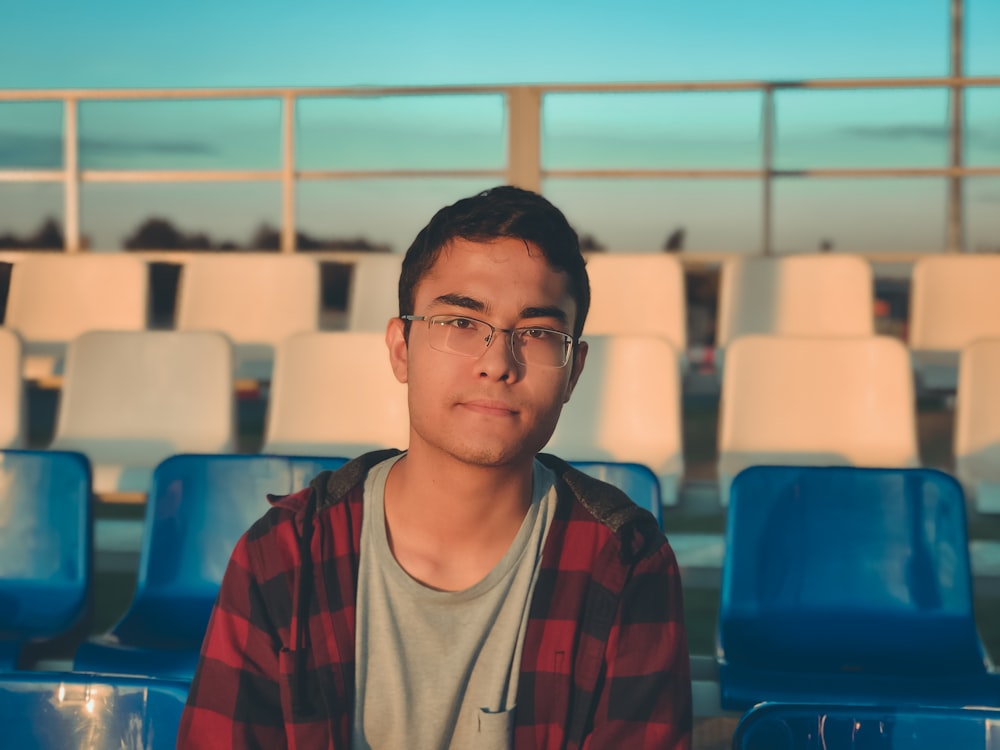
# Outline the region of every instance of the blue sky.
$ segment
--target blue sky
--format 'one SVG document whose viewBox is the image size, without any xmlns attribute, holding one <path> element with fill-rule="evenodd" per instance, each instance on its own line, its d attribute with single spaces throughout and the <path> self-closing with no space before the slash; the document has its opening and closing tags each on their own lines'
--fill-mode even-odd
<svg viewBox="0 0 1000 750">
<path fill-rule="evenodd" d="M 843 0 L 839 3 L 647 0 L 480 3 L 456 0 L 279 3 L 265 0 L 140 3 L 121 0 L 8 0 L 1 10 L 0 89 L 391 85 L 723 80 L 942 75 L 948 72 L 949 0 Z M 546 167 L 709 166 L 758 167 L 760 100 L 756 94 L 685 94 L 653 97 L 557 97 L 545 101 L 543 146 Z M 308 102 L 299 111 L 299 166 L 500 166 L 503 161 L 503 105 L 497 96 L 426 101 Z M 86 166 L 170 168 L 190 167 L 276 168 L 279 111 L 272 101 L 228 103 L 87 104 L 81 113 L 83 157 Z M 943 165 L 948 157 L 943 134 L 947 100 L 942 92 L 791 92 L 778 94 L 778 166 Z M 626 182 L 552 180 L 543 187 L 579 227 L 614 248 L 655 251 L 672 227 L 687 226 L 690 248 L 757 250 L 760 187 L 745 180 Z M 780 181 L 775 189 L 777 245 L 784 250 L 811 249 L 828 236 L 842 249 L 938 249 L 944 236 L 943 181 L 795 181 Z M 260 220 L 277 221 L 280 203 L 275 185 L 86 186 L 83 191 L 84 229 L 98 246 L 110 246 L 155 208 L 187 228 L 243 240 Z M 445 180 L 414 188 L 411 182 L 302 184 L 299 191 L 299 224 L 317 234 L 367 235 L 400 248 L 434 207 L 494 181 Z M 59 106 L 0 104 L 0 166 L 58 166 Z M 1000 76 L 1000 2 L 966 0 L 966 73 Z M 1000 89 L 970 92 L 968 103 L 968 163 L 1000 164 Z M 0 227 L 23 231 L 47 212 L 59 213 L 59 187 L 0 185 Z M 1000 242 L 1000 177 L 970 181 L 967 204 L 970 247 Z"/>
</svg>

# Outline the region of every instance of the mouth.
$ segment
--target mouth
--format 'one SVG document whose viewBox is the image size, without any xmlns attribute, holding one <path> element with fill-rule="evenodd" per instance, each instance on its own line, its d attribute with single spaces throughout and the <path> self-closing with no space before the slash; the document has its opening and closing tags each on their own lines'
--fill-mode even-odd
<svg viewBox="0 0 1000 750">
<path fill-rule="evenodd" d="M 460 402 L 459 406 L 474 412 L 492 416 L 514 416 L 518 414 L 518 410 L 506 403 L 498 401 L 482 399 Z"/>
</svg>

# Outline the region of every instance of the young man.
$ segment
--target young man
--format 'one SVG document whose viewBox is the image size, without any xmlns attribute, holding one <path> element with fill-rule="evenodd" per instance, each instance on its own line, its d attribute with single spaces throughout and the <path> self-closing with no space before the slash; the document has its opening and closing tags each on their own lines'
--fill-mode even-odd
<svg viewBox="0 0 1000 750">
<path fill-rule="evenodd" d="M 387 323 L 389 365 L 408 390 L 410 433 L 408 450 L 371 453 L 317 477 L 305 491 L 272 500 L 274 507 L 238 542 L 222 584 L 177 739 L 180 748 L 496 749 L 517 748 L 689 748 L 692 719 L 691 688 L 679 573 L 673 553 L 653 517 L 615 489 L 540 453 L 584 368 L 588 346 L 580 338 L 589 305 L 589 284 L 576 235 L 561 212 L 538 194 L 501 186 L 443 208 L 418 235 L 406 255 L 399 284 L 400 316 Z"/>
</svg>

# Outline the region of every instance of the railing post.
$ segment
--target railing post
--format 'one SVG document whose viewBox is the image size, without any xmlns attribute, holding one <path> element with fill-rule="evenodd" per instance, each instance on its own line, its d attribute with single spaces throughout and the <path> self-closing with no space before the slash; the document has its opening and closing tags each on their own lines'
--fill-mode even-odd
<svg viewBox="0 0 1000 750">
<path fill-rule="evenodd" d="M 964 252 L 963 176 L 953 173 L 949 180 L 947 243 L 947 252 Z M 950 92 L 950 166 L 954 169 L 960 169 L 963 164 L 963 105 L 964 83 L 953 83 Z M 951 78 L 960 79 L 963 75 L 963 0 L 951 0 Z"/>
<path fill-rule="evenodd" d="M 80 251 L 80 186 L 78 120 L 78 100 L 70 97 L 64 100 L 64 133 L 63 156 L 64 186 L 64 248 L 66 252 L 73 253 Z"/>
<path fill-rule="evenodd" d="M 294 253 L 296 244 L 295 168 L 295 96 L 290 92 L 285 92 L 282 101 L 282 204 L 281 253 Z"/>
<path fill-rule="evenodd" d="M 540 193 L 542 180 L 541 157 L 541 91 L 536 87 L 523 86 L 511 89 L 506 93 L 508 141 L 508 159 L 506 177 L 509 184 Z"/>
<path fill-rule="evenodd" d="M 767 85 L 763 90 L 762 137 L 762 168 L 763 172 L 762 191 L 762 254 L 769 257 L 773 252 L 772 223 L 773 210 L 772 199 L 773 176 L 774 104 L 774 88 Z"/>
</svg>

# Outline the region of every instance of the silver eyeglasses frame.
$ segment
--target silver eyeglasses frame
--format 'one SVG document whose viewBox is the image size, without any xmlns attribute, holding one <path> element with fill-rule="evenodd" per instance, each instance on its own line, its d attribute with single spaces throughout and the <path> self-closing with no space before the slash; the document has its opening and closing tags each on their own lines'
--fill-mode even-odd
<svg viewBox="0 0 1000 750">
<path fill-rule="evenodd" d="M 510 350 L 515 360 L 521 365 L 530 366 L 552 367 L 557 369 L 565 367 L 571 359 L 571 354 L 576 343 L 576 338 L 562 331 L 542 326 L 526 326 L 509 329 L 500 328 L 480 319 L 466 315 L 456 314 L 437 314 L 428 316 L 408 315 L 399 315 L 400 320 L 412 322 L 426 321 L 428 325 L 428 331 L 433 330 L 435 320 L 443 319 L 452 320 L 463 319 L 488 328 L 490 332 L 488 336 L 484 337 L 482 351 L 478 353 L 468 353 L 432 346 L 435 350 L 456 356 L 479 357 L 488 350 L 498 332 L 509 334 Z M 543 331 L 564 339 L 563 360 L 561 364 L 549 365 L 536 362 L 529 363 L 524 361 L 515 344 L 515 338 L 519 338 L 521 334 L 531 331 Z"/>
</svg>

